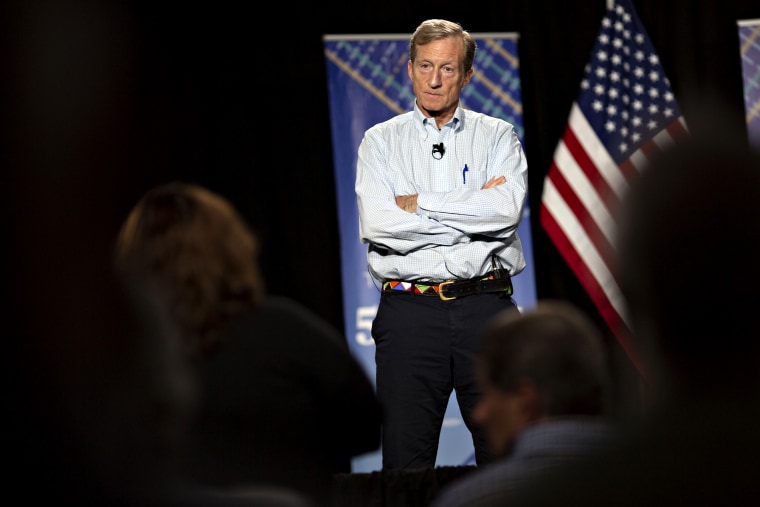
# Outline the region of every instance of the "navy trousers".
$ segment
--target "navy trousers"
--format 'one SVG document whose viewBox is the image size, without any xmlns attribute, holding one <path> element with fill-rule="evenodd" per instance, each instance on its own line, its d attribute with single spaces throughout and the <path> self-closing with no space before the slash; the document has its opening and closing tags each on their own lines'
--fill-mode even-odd
<svg viewBox="0 0 760 507">
<path fill-rule="evenodd" d="M 382 438 L 382 457 L 383 469 L 407 469 L 433 467 L 436 461 L 441 429 L 449 398 L 454 389 L 463 419 L 472 436 L 477 465 L 482 465 L 490 461 L 492 457 L 484 432 L 471 422 L 470 414 L 480 395 L 474 376 L 473 359 L 483 327 L 496 313 L 514 306 L 514 302 L 505 294 L 481 294 L 445 301 L 436 296 L 389 292 L 382 294 L 377 313 L 372 326 L 372 333 L 376 346 L 375 358 L 377 395 L 384 411 Z"/>
</svg>

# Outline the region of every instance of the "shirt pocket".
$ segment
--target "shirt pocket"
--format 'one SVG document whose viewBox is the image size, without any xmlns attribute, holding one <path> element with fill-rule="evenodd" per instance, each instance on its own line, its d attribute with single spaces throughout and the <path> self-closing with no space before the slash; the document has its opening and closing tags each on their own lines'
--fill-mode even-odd
<svg viewBox="0 0 760 507">
<path fill-rule="evenodd" d="M 487 171 L 473 171 L 471 168 L 467 171 L 463 171 L 462 176 L 462 183 L 465 188 L 474 189 L 481 189 L 487 180 Z"/>
</svg>

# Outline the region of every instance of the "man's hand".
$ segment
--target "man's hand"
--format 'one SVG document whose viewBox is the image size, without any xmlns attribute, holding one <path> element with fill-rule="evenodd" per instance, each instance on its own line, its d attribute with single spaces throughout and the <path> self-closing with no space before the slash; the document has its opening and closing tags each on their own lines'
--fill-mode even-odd
<svg viewBox="0 0 760 507">
<path fill-rule="evenodd" d="M 412 195 L 402 196 L 396 197 L 396 204 L 403 210 L 410 213 L 415 213 L 417 206 L 417 194 Z"/>
<path fill-rule="evenodd" d="M 402 196 L 396 197 L 396 204 L 403 210 L 410 213 L 416 213 L 417 201 L 418 194 Z M 494 177 L 490 178 L 482 187 L 482 189 L 488 189 L 506 183 L 506 177 L 502 175 L 503 176 Z"/>
<path fill-rule="evenodd" d="M 506 183 L 506 177 L 502 175 L 502 176 L 490 178 L 482 187 L 482 189 L 489 189 L 502 184 Z"/>
</svg>

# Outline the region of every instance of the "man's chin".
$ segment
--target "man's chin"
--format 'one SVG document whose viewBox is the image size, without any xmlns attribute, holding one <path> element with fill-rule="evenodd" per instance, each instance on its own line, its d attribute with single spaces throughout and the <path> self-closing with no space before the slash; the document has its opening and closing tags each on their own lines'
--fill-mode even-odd
<svg viewBox="0 0 760 507">
<path fill-rule="evenodd" d="M 443 108 L 438 104 L 429 104 L 419 103 L 421 109 L 431 117 L 434 117 L 442 115 Z"/>
</svg>

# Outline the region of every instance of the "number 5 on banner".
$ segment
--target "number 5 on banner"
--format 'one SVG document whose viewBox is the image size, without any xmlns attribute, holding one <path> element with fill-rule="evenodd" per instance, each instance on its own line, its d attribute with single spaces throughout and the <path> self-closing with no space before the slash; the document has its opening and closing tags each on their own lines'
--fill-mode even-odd
<svg viewBox="0 0 760 507">
<path fill-rule="evenodd" d="M 365 307 L 358 307 L 356 315 L 356 326 L 357 330 L 355 338 L 357 344 L 364 346 L 370 346 L 374 345 L 374 341 L 371 336 L 371 330 L 372 322 L 376 314 L 377 306 L 369 306 Z"/>
</svg>

